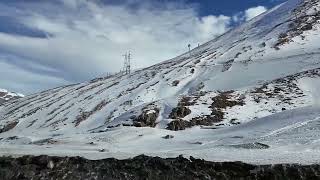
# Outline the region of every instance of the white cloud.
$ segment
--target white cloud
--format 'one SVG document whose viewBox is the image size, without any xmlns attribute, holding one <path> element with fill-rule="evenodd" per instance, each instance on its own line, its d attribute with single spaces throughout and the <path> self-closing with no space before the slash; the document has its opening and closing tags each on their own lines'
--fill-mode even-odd
<svg viewBox="0 0 320 180">
<path fill-rule="evenodd" d="M 232 16 L 232 21 L 237 24 L 240 24 L 250 20 L 259 15 L 267 11 L 268 9 L 266 7 L 262 6 L 255 6 L 257 7 L 253 7 L 248 9 L 244 11 L 239 12 Z"/>
<path fill-rule="evenodd" d="M 253 7 L 246 10 L 245 13 L 245 17 L 246 21 L 250 20 L 259 15 L 267 11 L 267 8 L 263 6 L 256 6 L 258 7 Z"/>
<path fill-rule="evenodd" d="M 210 15 L 210 16 L 203 17 L 201 18 L 201 22 L 199 26 L 200 34 L 199 32 L 202 41 L 210 40 L 213 37 L 218 34 L 222 34 L 222 33 L 226 32 L 229 27 L 231 20 L 231 18 L 227 16 L 222 15 L 218 16 L 214 16 Z"/>
<path fill-rule="evenodd" d="M 64 84 L 71 83 L 63 79 L 48 75 L 44 74 L 40 75 L 31 71 L 29 71 L 22 67 L 16 66 L 10 63 L 5 62 L 1 61 L 5 59 L 0 59 L 0 65 L 1 69 L 0 74 L 0 79 L 1 85 L 4 85 L 6 89 L 10 89 L 10 91 L 14 91 L 20 93 L 22 92 L 27 94 L 35 92 L 40 90 L 44 90 L 44 87 L 55 87 Z"/>
<path fill-rule="evenodd" d="M 120 6 L 116 5 L 96 3 L 99 1 L 73 0 L 59 0 L 64 3 L 55 3 L 51 1 L 20 3 L 17 7 L 23 12 L 24 16 L 16 16 L 19 22 L 30 28 L 38 29 L 47 33 L 49 38 L 38 38 L 22 36 L 11 34 L 0 33 L 0 51 L 21 57 L 20 63 L 18 59 L 15 64 L 28 63 L 56 70 L 46 76 L 48 80 L 41 78 L 39 89 L 50 88 L 57 84 L 56 79 L 62 79 L 61 84 L 68 82 L 82 81 L 109 72 L 118 72 L 122 65 L 122 54 L 130 49 L 133 54 L 133 68 L 139 68 L 151 65 L 160 61 L 168 59 L 186 51 L 189 43 L 195 46 L 199 43 L 203 43 L 225 32 L 229 27 L 232 18 L 225 16 L 210 16 L 198 18 L 196 8 L 177 3 L 162 4 L 160 9 L 146 1 L 135 9 L 130 8 L 129 4 Z M 0 81 L 0 87 L 7 88 L 11 82 L 23 82 L 23 77 L 14 76 L 10 78 L 10 82 Z M 24 88 L 16 91 L 28 92 L 32 85 L 26 82 Z M 32 71 L 32 77 L 44 75 Z M 46 83 L 54 78 L 54 83 Z M 0 66 L 1 71 L 6 66 Z"/>
</svg>

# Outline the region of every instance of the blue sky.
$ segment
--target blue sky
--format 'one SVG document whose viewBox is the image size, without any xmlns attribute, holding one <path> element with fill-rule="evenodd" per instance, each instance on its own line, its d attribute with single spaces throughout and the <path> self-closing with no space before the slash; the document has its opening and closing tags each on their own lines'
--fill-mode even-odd
<svg viewBox="0 0 320 180">
<path fill-rule="evenodd" d="M 273 7 L 281 3 L 287 1 L 285 0 L 153 0 L 151 1 L 156 1 L 161 4 L 161 3 L 164 4 L 170 2 L 181 2 L 186 5 L 197 6 L 198 10 L 199 16 L 216 15 L 224 14 L 225 15 L 232 15 L 245 10 L 252 7 L 260 6 L 264 6 L 268 8 L 268 9 Z M 105 0 L 102 2 L 109 3 L 119 5 L 123 4 L 125 2 L 129 2 L 126 0 Z M 133 4 L 139 5 L 142 1 L 147 1 L 145 0 L 142 0 L 138 1 L 132 1 L 132 5 Z"/>
<path fill-rule="evenodd" d="M 268 8 L 268 9 L 283 2 L 285 2 L 285 0 L 189 0 L 186 2 L 193 3 L 198 3 L 200 4 L 199 11 L 200 16 L 204 16 L 209 14 L 216 15 L 223 14 L 228 15 L 232 15 L 241 11 L 243 11 L 249 8 L 259 6 L 264 6 Z"/>
<path fill-rule="evenodd" d="M 90 0 L 0 0 L 0 88 L 5 88 L 9 90 L 28 94 L 66 84 L 85 81 L 98 76 L 102 76 L 109 72 L 118 72 L 122 65 L 122 54 L 129 50 L 133 52 L 133 68 L 140 68 L 152 65 L 180 54 L 187 50 L 186 45 L 190 43 L 193 47 L 212 39 L 237 25 L 241 24 L 284 1 L 280 0 L 179 0 Z"/>
</svg>

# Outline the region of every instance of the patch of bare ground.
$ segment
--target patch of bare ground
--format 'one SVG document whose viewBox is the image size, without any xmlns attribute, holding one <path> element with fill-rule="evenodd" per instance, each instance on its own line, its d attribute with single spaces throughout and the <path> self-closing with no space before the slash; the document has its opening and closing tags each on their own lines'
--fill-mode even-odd
<svg viewBox="0 0 320 180">
<path fill-rule="evenodd" d="M 183 118 L 190 114 L 191 110 L 187 107 L 190 106 L 195 105 L 199 97 L 204 95 L 200 93 L 198 97 L 182 97 L 176 108 L 174 108 L 168 118 L 174 119 L 168 125 L 167 129 L 175 131 L 181 130 L 185 130 L 186 128 L 190 128 L 194 126 L 211 126 L 222 121 L 224 118 L 224 112 L 226 108 L 236 106 L 243 106 L 244 104 L 243 98 L 237 98 L 233 96 L 234 91 L 228 91 L 224 92 L 221 92 L 216 96 L 212 98 L 213 103 L 210 105 L 211 111 L 211 115 L 205 115 L 193 118 L 190 120 L 183 120 Z"/>
<path fill-rule="evenodd" d="M 302 90 L 298 87 L 297 82 L 297 80 L 302 78 L 305 77 L 316 78 L 320 77 L 320 70 L 318 67 L 317 69 L 313 69 L 311 70 L 305 71 L 292 75 L 276 79 L 272 81 L 268 82 L 250 92 L 254 95 L 254 99 L 256 103 L 260 103 L 262 99 L 266 99 L 275 98 L 279 100 L 280 102 L 285 103 L 290 105 L 294 103 L 292 101 L 296 98 L 305 96 Z"/>
<path fill-rule="evenodd" d="M 290 42 L 292 42 L 294 37 L 301 36 L 302 40 L 305 37 L 302 35 L 305 31 L 309 31 L 313 29 L 315 25 L 319 23 L 320 17 L 320 11 L 318 10 L 314 10 L 314 13 L 310 14 L 306 13 L 313 8 L 319 1 L 317 0 L 306 0 L 301 3 L 302 4 L 295 9 L 294 9 L 292 13 L 294 17 L 293 18 L 290 23 L 287 31 L 280 34 L 277 42 L 274 46 L 275 49 L 279 50 L 281 45 L 287 44 Z"/>
</svg>

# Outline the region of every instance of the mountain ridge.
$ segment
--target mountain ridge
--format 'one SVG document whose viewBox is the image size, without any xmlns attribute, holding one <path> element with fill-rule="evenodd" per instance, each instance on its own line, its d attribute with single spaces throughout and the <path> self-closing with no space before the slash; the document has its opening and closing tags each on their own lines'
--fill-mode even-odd
<svg viewBox="0 0 320 180">
<path fill-rule="evenodd" d="M 24 95 L 17 93 L 9 92 L 9 91 L 5 89 L 1 89 L 0 87 L 0 105 L 10 100 L 11 100 L 24 97 Z"/>
<path fill-rule="evenodd" d="M 75 146 L 94 159 L 97 147 L 89 145 L 77 145 L 92 142 L 102 149 L 107 149 L 106 157 L 120 151 L 122 156 L 132 156 L 130 151 L 167 156 L 174 155 L 180 151 L 187 153 L 196 153 L 199 157 L 215 158 L 209 154 L 211 148 L 226 148 L 226 154 L 234 152 L 232 148 L 241 147 L 242 151 L 253 148 L 257 153 L 256 157 L 262 158 L 265 151 L 261 151 L 257 143 L 263 144 L 271 152 L 284 148 L 291 148 L 298 138 L 281 144 L 274 138 L 280 135 L 284 139 L 294 136 L 288 132 L 310 128 L 311 124 L 317 122 L 317 113 L 312 111 L 318 108 L 316 101 L 320 66 L 319 32 L 320 4 L 318 0 L 290 0 L 213 40 L 177 57 L 149 67 L 135 71 L 128 75 L 118 74 L 103 78 L 99 78 L 83 83 L 55 88 L 17 100 L 8 102 L 0 107 L 0 143 L 11 149 L 10 144 L 23 144 L 26 148 L 22 152 L 30 152 L 27 147 L 49 146 L 55 155 L 60 143 L 72 150 Z M 251 157 L 235 155 L 231 158 L 222 153 L 222 158 L 256 162 Z M 269 130 L 262 127 L 262 120 L 270 121 Z M 257 132 L 248 130 L 247 136 L 242 130 L 252 126 Z M 287 159 L 265 156 L 275 161 L 284 161 Z M 299 152 L 291 150 L 289 154 L 278 154 L 287 157 Z M 299 114 L 291 120 L 284 118 L 294 113 Z M 316 136 L 310 134 L 308 142 L 315 140 Z M 169 140 L 161 138 L 174 136 Z M 231 129 L 240 134 L 230 133 Z M 300 160 L 298 155 L 293 161 Z M 284 119 L 276 122 L 279 117 Z M 153 143 L 159 141 L 159 146 Z M 189 152 L 190 147 L 195 152 Z M 299 135 L 304 135 L 299 131 Z"/>
</svg>

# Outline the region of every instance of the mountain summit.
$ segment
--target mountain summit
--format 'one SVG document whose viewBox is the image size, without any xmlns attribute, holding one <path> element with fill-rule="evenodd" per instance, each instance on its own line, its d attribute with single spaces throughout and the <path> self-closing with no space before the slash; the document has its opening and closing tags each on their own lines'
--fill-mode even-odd
<svg viewBox="0 0 320 180">
<path fill-rule="evenodd" d="M 122 158 L 140 154 L 164 156 L 175 156 L 180 154 L 191 155 L 212 160 L 240 160 L 248 162 L 289 162 L 312 163 L 320 158 L 318 136 L 320 129 L 316 127 L 320 122 L 319 90 L 320 84 L 320 0 L 289 0 L 244 24 L 203 45 L 177 57 L 144 69 L 135 71 L 128 75 L 118 74 L 108 77 L 95 79 L 91 81 L 57 88 L 24 97 L 18 100 L 5 103 L 0 109 L 0 153 L 4 148 L 15 154 L 29 154 L 80 155 L 94 159 L 112 156 Z"/>
</svg>

